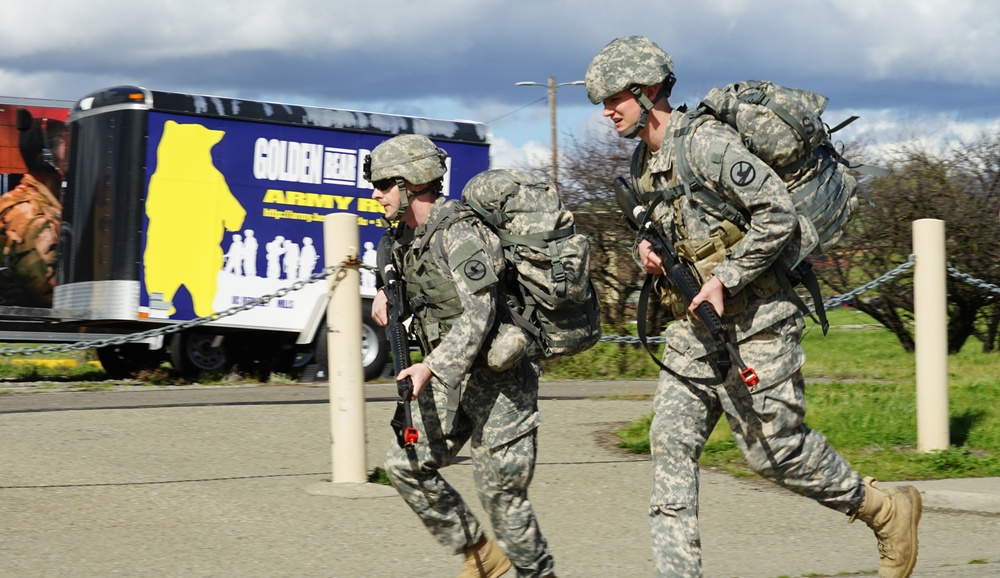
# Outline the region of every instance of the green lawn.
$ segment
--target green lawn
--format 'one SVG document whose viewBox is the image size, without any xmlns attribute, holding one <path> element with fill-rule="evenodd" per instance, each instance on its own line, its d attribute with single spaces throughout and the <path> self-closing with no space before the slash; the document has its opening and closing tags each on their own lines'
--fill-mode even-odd
<svg viewBox="0 0 1000 578">
<path fill-rule="evenodd" d="M 817 327 L 812 328 L 802 341 L 808 358 L 803 372 L 807 379 L 807 424 L 827 437 L 831 444 L 863 474 L 886 480 L 910 480 L 961 477 L 1000 476 L 1000 376 L 1000 354 L 982 354 L 980 342 L 969 341 L 960 353 L 949 357 L 949 387 L 950 449 L 929 453 L 917 452 L 915 373 L 913 356 L 902 349 L 893 335 L 859 313 L 842 309 L 832 312 L 831 322 L 836 324 L 825 338 Z M 702 465 L 719 467 L 738 475 L 752 475 L 735 445 L 725 421 L 721 420 L 711 436 L 701 460 Z M 618 431 L 623 447 L 635 452 L 649 453 L 648 432 L 651 415 Z"/>
</svg>

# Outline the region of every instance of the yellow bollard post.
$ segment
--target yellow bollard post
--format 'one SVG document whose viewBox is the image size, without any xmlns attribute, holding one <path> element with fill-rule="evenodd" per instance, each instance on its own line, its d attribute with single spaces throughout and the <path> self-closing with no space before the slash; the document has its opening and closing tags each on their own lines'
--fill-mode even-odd
<svg viewBox="0 0 1000 578">
<path fill-rule="evenodd" d="M 914 304 L 918 451 L 925 452 L 948 449 L 950 443 L 947 350 L 947 307 L 945 253 L 945 222 L 937 219 L 921 219 L 913 222 L 914 274 Z"/>
<path fill-rule="evenodd" d="M 357 216 L 349 213 L 331 213 L 324 219 L 324 250 L 326 267 L 339 266 L 328 279 L 330 293 L 327 312 L 326 327 L 328 334 L 328 369 L 330 404 L 331 450 L 333 469 L 330 483 L 314 484 L 305 490 L 312 494 L 354 498 L 361 497 L 380 497 L 396 493 L 391 487 L 367 483 L 364 377 L 361 356 L 361 312 L 359 256 L 359 237 Z"/>
<path fill-rule="evenodd" d="M 333 482 L 363 483 L 367 481 L 366 468 L 363 375 L 360 346 L 361 342 L 361 310 L 359 269 L 356 264 L 342 266 L 333 273 L 328 280 L 330 292 L 327 315 L 330 409 L 332 440 Z M 327 216 L 324 222 L 324 241 L 327 267 L 347 262 L 357 262 L 359 253 L 359 235 L 356 215 L 348 213 L 335 213 Z"/>
</svg>

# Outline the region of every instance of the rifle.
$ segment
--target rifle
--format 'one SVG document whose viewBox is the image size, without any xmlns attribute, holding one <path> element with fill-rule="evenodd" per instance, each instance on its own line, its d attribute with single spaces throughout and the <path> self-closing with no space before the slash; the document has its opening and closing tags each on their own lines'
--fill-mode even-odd
<svg viewBox="0 0 1000 578">
<path fill-rule="evenodd" d="M 675 247 L 670 241 L 647 217 L 646 209 L 625 178 L 620 176 L 614 179 L 614 187 L 616 200 L 631 227 L 640 233 L 640 238 L 650 241 L 652 249 L 660 258 L 668 280 L 674 290 L 680 294 L 688 305 L 700 290 L 700 285 L 689 266 L 679 261 Z M 695 310 L 697 316 L 709 331 L 716 343 L 720 370 L 724 376 L 733 362 L 738 366 L 740 379 L 752 390 L 760 381 L 754 370 L 746 366 L 732 342 L 720 317 L 712 305 L 703 301 Z M 645 322 L 645 301 L 648 297 L 652 276 L 648 274 L 643 286 L 639 313 L 637 321 L 641 341 L 646 347 Z M 672 373 L 670 369 L 666 368 L 650 351 L 651 356 L 661 368 Z"/>
<path fill-rule="evenodd" d="M 378 246 L 378 263 L 384 284 L 382 288 L 387 298 L 388 321 L 386 331 L 392 354 L 394 375 L 398 376 L 400 372 L 410 366 L 410 360 L 406 328 L 403 321 L 407 317 L 404 282 L 400 279 L 390 254 L 391 241 L 385 236 Z M 412 381 L 408 378 L 396 381 L 399 398 L 395 412 L 390 424 L 396 435 L 400 447 L 407 447 L 417 442 L 419 432 L 413 425 L 410 399 L 413 391 Z"/>
</svg>

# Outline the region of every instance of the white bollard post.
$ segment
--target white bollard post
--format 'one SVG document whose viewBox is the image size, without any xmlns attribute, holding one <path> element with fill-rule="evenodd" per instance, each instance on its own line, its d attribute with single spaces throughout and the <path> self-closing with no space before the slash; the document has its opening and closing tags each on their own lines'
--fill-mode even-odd
<svg viewBox="0 0 1000 578">
<path fill-rule="evenodd" d="M 945 249 L 945 222 L 937 219 L 921 219 L 913 222 L 914 274 L 914 294 L 917 424 L 918 451 L 925 452 L 948 449 L 950 443 L 947 350 L 947 311 Z"/>
<path fill-rule="evenodd" d="M 329 380 L 332 460 L 333 464 L 332 483 L 367 483 L 363 373 L 361 354 L 361 309 L 359 269 L 357 265 L 339 267 L 329 279 L 330 293 L 327 315 Z M 326 216 L 324 223 L 324 245 L 327 266 L 339 265 L 346 261 L 357 261 L 359 253 L 359 235 L 356 215 L 348 213 L 332 213 Z"/>
</svg>

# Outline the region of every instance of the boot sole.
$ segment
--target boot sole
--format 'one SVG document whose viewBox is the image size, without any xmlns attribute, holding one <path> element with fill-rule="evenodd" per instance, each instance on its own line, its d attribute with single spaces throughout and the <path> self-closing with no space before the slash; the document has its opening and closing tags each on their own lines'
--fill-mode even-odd
<svg viewBox="0 0 1000 578">
<path fill-rule="evenodd" d="M 922 497 L 918 489 L 911 486 L 907 488 L 907 493 L 911 496 L 912 502 L 912 506 L 915 511 L 910 529 L 913 540 L 912 549 L 913 555 L 904 571 L 903 576 L 908 577 L 910 576 L 915 567 L 918 555 L 918 546 L 919 542 L 918 535 L 918 526 L 922 513 Z"/>
</svg>

